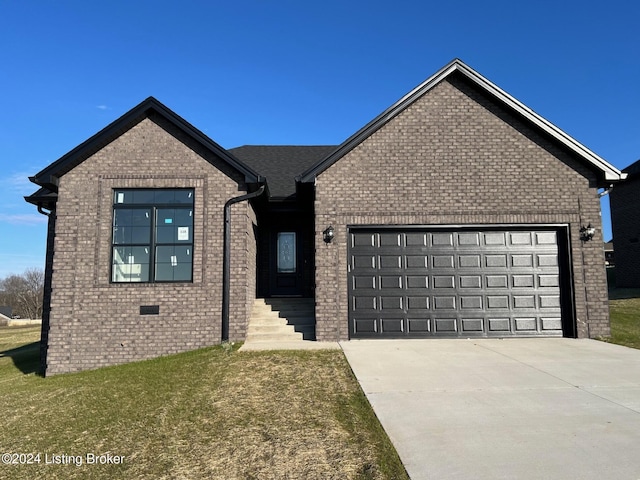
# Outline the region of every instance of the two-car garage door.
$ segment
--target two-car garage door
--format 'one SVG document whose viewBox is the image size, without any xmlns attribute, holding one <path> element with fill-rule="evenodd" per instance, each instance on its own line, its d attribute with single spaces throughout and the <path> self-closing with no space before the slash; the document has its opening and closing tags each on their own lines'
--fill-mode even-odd
<svg viewBox="0 0 640 480">
<path fill-rule="evenodd" d="M 390 337 L 469 336 L 558 336 L 563 335 L 561 263 L 563 255 L 559 240 L 562 232 L 558 228 L 464 229 L 449 230 L 420 228 L 353 228 L 349 229 L 349 318 L 351 338 Z"/>
</svg>

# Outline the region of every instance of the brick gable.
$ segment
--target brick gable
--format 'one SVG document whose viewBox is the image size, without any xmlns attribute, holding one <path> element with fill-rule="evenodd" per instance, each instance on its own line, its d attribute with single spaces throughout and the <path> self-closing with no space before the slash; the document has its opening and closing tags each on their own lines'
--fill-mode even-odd
<svg viewBox="0 0 640 480">
<path fill-rule="evenodd" d="M 481 93 L 458 79 L 448 79 L 436 86 L 319 175 L 316 180 L 316 268 L 317 335 L 320 340 L 344 339 L 348 338 L 347 322 L 336 323 L 335 318 L 344 319 L 348 316 L 346 273 L 347 225 L 426 225 L 545 224 L 568 223 L 570 227 L 575 288 L 577 327 L 579 337 L 605 335 L 608 331 L 608 311 L 596 176 L 559 144 L 534 131 L 513 115 L 491 102 Z M 582 243 L 578 237 L 579 227 L 588 223 L 597 226 L 597 235 L 592 242 Z M 336 241 L 331 245 L 323 244 L 320 232 L 330 224 L 336 228 Z"/>
<path fill-rule="evenodd" d="M 226 200 L 246 190 L 242 178 L 221 161 L 202 157 L 207 153 L 195 151 L 182 141 L 180 133 L 146 118 L 60 178 L 53 264 L 52 295 L 48 338 L 47 375 L 121 363 L 202 347 L 220 342 L 222 279 L 222 241 L 223 207 Z M 188 187 L 195 189 L 193 283 L 177 284 L 110 284 L 112 188 L 170 188 Z M 233 266 L 231 286 L 231 318 L 230 335 L 233 340 L 244 338 L 249 300 L 246 292 L 255 290 L 255 266 L 248 265 L 247 259 L 255 249 L 252 225 L 255 218 L 248 203 L 233 206 Z M 140 316 L 140 305 L 159 305 L 160 315 Z"/>
</svg>

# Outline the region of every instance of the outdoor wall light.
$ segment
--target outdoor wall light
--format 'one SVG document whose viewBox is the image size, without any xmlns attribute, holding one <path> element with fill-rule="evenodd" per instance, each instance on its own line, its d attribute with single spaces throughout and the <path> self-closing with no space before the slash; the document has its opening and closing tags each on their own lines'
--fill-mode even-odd
<svg viewBox="0 0 640 480">
<path fill-rule="evenodd" d="M 322 233 L 323 233 L 323 239 L 325 243 L 331 243 L 335 235 L 335 233 L 334 229 L 331 225 L 325 229 Z"/>
<path fill-rule="evenodd" d="M 596 229 L 590 225 L 589 223 L 587 227 L 583 226 L 580 229 L 580 237 L 582 241 L 588 241 L 592 240 L 595 235 L 596 231 Z"/>
</svg>

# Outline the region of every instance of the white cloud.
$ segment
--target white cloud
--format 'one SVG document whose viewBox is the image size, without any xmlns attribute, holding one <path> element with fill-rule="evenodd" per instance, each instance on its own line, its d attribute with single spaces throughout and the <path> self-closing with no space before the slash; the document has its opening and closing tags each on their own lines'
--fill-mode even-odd
<svg viewBox="0 0 640 480">
<path fill-rule="evenodd" d="M 37 225 L 42 224 L 47 222 L 47 217 L 41 214 L 8 214 L 0 213 L 0 222 L 8 223 L 15 225 Z"/>
<path fill-rule="evenodd" d="M 16 172 L 1 180 L 0 182 L 8 187 L 12 190 L 22 192 L 27 191 L 31 192 L 38 188 L 37 186 L 30 181 L 28 177 L 34 174 L 34 172 L 29 173 L 23 172 Z"/>
<path fill-rule="evenodd" d="M 109 110 L 110 108 L 108 106 L 104 105 L 99 105 L 95 108 L 97 108 L 101 110 Z"/>
</svg>

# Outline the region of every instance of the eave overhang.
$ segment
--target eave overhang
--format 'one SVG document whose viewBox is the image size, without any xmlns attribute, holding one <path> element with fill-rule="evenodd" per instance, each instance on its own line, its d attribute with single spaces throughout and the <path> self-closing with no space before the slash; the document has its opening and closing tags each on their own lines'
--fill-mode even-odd
<svg viewBox="0 0 640 480">
<path fill-rule="evenodd" d="M 332 153 L 296 178 L 301 183 L 314 182 L 316 177 L 381 128 L 420 98 L 452 74 L 458 72 L 478 87 L 523 118 L 535 127 L 559 142 L 565 147 L 576 154 L 595 170 L 598 171 L 603 182 L 617 182 L 626 178 L 626 173 L 622 172 L 573 138 L 539 115 L 458 59 L 455 59 L 398 101 L 349 138 Z"/>
</svg>

